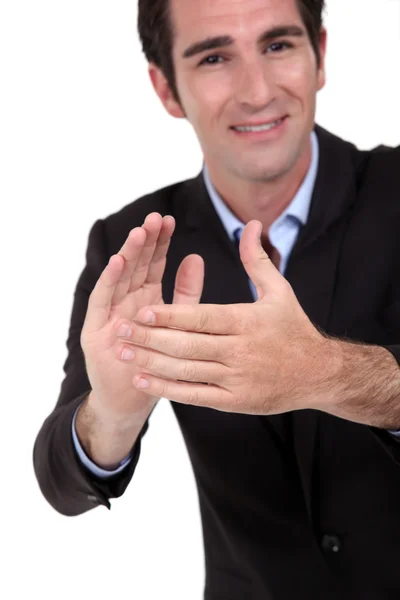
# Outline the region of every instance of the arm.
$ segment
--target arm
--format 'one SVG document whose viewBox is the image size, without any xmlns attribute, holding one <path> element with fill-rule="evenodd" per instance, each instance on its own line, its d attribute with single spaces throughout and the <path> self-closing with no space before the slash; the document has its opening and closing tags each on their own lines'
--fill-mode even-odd
<svg viewBox="0 0 400 600">
<path fill-rule="evenodd" d="M 102 221 L 97 221 L 90 232 L 86 258 L 86 265 L 79 279 L 76 287 L 67 343 L 68 354 L 64 366 L 65 377 L 62 383 L 60 394 L 54 409 L 44 422 L 35 441 L 33 455 L 35 473 L 41 490 L 48 502 L 60 513 L 68 516 L 80 514 L 99 505 L 103 505 L 110 509 L 109 498 L 121 497 L 133 475 L 140 454 L 140 442 L 148 427 L 148 421 L 145 420 L 138 436 L 132 435 L 132 457 L 124 472 L 106 480 L 97 477 L 82 464 L 75 449 L 71 432 L 71 426 L 74 414 L 91 389 L 85 366 L 85 361 L 80 342 L 80 336 L 87 309 L 89 296 L 108 260 Z"/>
<path fill-rule="evenodd" d="M 115 475 L 124 470 L 124 469 L 129 463 L 131 459 L 131 452 L 121 461 L 114 470 L 106 469 L 102 468 L 91 460 L 83 448 L 79 440 L 76 428 L 76 420 L 77 414 L 83 404 L 84 400 L 81 406 L 75 411 L 72 424 L 72 436 L 75 450 L 82 464 L 93 474 L 102 479 L 106 479 Z"/>
<path fill-rule="evenodd" d="M 378 316 L 384 335 L 384 344 L 369 345 L 356 341 L 332 338 L 334 351 L 338 357 L 338 368 L 336 376 L 332 380 L 332 393 L 324 410 L 339 417 L 370 426 L 373 432 L 396 454 L 397 459 L 400 463 L 400 439 L 397 433 L 400 428 L 400 267 L 398 262 L 393 271 L 393 276 L 384 308 Z"/>
<path fill-rule="evenodd" d="M 388 430 L 398 430 L 400 426 L 400 346 L 384 346 L 367 345 L 356 342 L 344 341 L 332 338 L 331 342 L 336 361 L 335 373 L 332 375 L 330 391 L 320 409 L 328 413 L 350 421 Z"/>
<path fill-rule="evenodd" d="M 72 433 L 75 447 L 84 465 L 98 477 L 107 478 L 121 472 L 130 461 L 132 449 L 144 425 L 156 404 L 152 405 L 146 404 L 142 412 L 138 411 L 131 423 L 115 423 L 104 415 L 103 419 L 91 403 L 92 391 L 84 400 L 75 413 L 73 423 Z"/>
<path fill-rule="evenodd" d="M 396 431 L 400 429 L 400 345 L 375 346 L 357 345 L 353 343 L 341 342 L 342 346 L 340 352 L 342 357 L 340 362 L 344 361 L 341 373 L 348 378 L 344 385 L 343 380 L 339 377 L 336 388 L 338 394 L 342 394 L 342 401 L 338 402 L 339 395 L 327 405 L 320 409 L 348 420 L 368 425 L 372 434 L 396 463 L 400 465 L 400 432 Z"/>
<path fill-rule="evenodd" d="M 160 396 L 149 397 L 133 387 L 134 366 L 121 362 L 122 352 L 125 347 L 120 337 L 119 327 L 122 319 L 127 320 L 129 328 L 141 306 L 149 302 L 162 303 L 162 282 L 168 249 L 175 225 L 173 217 L 153 213 L 147 216 L 142 226 L 131 230 L 121 250 L 110 258 L 107 254 L 102 222 L 98 221 L 90 232 L 86 266 L 80 278 L 76 289 L 69 336 L 67 344 L 69 352 L 64 368 L 66 375 L 56 407 L 41 428 L 34 447 L 34 468 L 41 490 L 51 505 L 63 515 L 77 515 L 101 503 L 110 509 L 109 498 L 122 496 L 134 472 L 140 453 L 140 442 L 148 427 L 148 419 Z M 176 273 L 173 303 L 199 303 L 202 292 L 204 277 L 204 262 L 198 255 L 185 257 Z M 126 468 L 105 479 L 84 466 L 78 455 L 71 430 L 72 421 L 77 411 L 76 432 L 87 453 L 103 467 L 114 467 L 132 450 L 132 458 Z"/>
</svg>

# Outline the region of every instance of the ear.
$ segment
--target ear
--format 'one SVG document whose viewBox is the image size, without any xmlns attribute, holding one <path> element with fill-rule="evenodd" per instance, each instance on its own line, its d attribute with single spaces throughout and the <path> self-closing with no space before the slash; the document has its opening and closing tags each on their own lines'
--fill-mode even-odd
<svg viewBox="0 0 400 600">
<path fill-rule="evenodd" d="M 318 91 L 322 89 L 326 83 L 325 60 L 326 56 L 327 40 L 327 31 L 325 28 L 321 28 L 320 35 L 319 50 L 320 48 L 320 65 L 318 70 L 317 81 L 317 87 Z"/>
<path fill-rule="evenodd" d="M 150 78 L 153 86 L 164 107 L 170 115 L 176 118 L 186 118 L 186 117 L 179 103 L 175 98 L 171 90 L 167 80 L 161 69 L 150 62 L 148 69 Z"/>
</svg>

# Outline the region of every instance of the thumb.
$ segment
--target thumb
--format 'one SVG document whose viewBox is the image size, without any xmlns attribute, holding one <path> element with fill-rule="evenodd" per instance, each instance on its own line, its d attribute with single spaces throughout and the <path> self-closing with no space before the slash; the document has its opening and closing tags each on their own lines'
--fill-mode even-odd
<svg viewBox="0 0 400 600">
<path fill-rule="evenodd" d="M 204 282 L 204 260 L 198 255 L 193 254 L 185 257 L 179 267 L 176 276 L 173 300 L 173 304 L 199 304 L 203 290 Z"/>
<path fill-rule="evenodd" d="M 265 251 L 261 243 L 262 225 L 259 221 L 250 221 L 246 226 L 243 231 L 240 242 L 240 257 L 243 265 L 249 277 L 255 286 L 258 294 L 258 299 L 261 301 L 271 288 L 281 284 L 282 276 L 278 270 L 274 265 Z"/>
</svg>

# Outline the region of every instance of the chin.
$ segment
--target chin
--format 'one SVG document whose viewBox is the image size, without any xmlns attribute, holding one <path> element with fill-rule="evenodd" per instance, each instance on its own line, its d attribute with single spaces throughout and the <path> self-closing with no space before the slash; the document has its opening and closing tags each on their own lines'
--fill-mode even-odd
<svg viewBox="0 0 400 600">
<path fill-rule="evenodd" d="M 257 166 L 251 165 L 242 166 L 238 171 L 243 178 L 256 183 L 268 182 L 273 181 L 278 179 L 285 174 L 290 170 L 290 165 L 286 164 L 266 164 Z"/>
</svg>

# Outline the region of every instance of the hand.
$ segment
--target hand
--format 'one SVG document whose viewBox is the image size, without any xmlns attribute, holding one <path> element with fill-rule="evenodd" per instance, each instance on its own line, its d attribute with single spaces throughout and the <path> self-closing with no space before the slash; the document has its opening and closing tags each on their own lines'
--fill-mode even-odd
<svg viewBox="0 0 400 600">
<path fill-rule="evenodd" d="M 126 337 L 126 347 L 133 344 L 135 356 L 131 362 L 141 370 L 134 378 L 133 384 L 140 388 L 141 379 L 147 382 L 148 388 L 141 388 L 145 393 L 162 396 L 178 402 L 209 407 L 223 411 L 265 415 L 281 413 L 297 409 L 314 407 L 323 396 L 332 374 L 328 367 L 333 351 L 328 340 L 310 321 L 301 307 L 289 283 L 274 266 L 263 249 L 259 240 L 260 223 L 253 221 L 245 227 L 240 244 L 240 256 L 247 273 L 256 286 L 259 299 L 254 304 L 146 307 L 139 311 L 136 320 L 143 323 L 150 310 L 155 314 L 155 322 L 151 325 L 134 324 L 132 334 Z"/>
<path fill-rule="evenodd" d="M 112 256 L 90 295 L 86 317 L 81 335 L 81 343 L 85 358 L 87 371 L 92 390 L 91 398 L 102 415 L 116 422 L 128 420 L 143 407 L 158 401 L 159 396 L 150 397 L 132 387 L 132 378 L 135 373 L 135 365 L 125 363 L 118 359 L 117 353 L 120 343 L 117 333 L 122 323 L 130 323 L 140 308 L 146 304 L 163 305 L 162 280 L 165 268 L 167 252 L 175 226 L 175 220 L 170 216 L 162 217 L 157 212 L 147 216 L 143 225 L 132 230 L 118 254 Z M 196 255 L 190 255 L 183 260 L 177 272 L 173 302 L 178 303 L 190 304 L 199 302 L 203 288 L 204 272 L 204 264 L 202 258 Z"/>
</svg>

